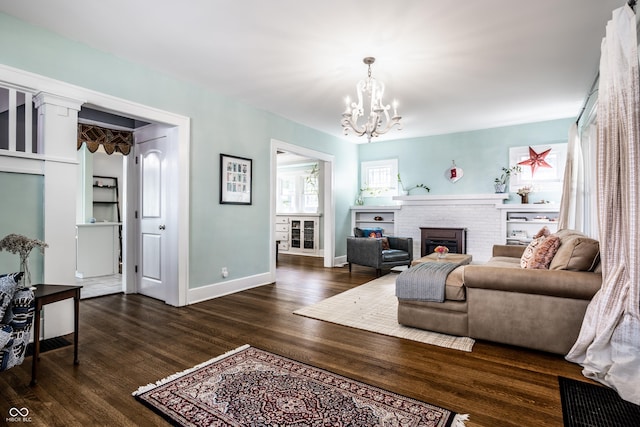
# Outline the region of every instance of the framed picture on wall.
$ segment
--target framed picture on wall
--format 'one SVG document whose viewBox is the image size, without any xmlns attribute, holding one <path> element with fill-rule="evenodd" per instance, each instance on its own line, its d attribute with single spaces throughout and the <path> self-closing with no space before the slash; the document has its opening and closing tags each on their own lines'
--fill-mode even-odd
<svg viewBox="0 0 640 427">
<path fill-rule="evenodd" d="M 247 158 L 238 157 L 225 154 L 220 154 L 220 204 L 229 204 L 252 205 L 252 160 Z"/>
</svg>

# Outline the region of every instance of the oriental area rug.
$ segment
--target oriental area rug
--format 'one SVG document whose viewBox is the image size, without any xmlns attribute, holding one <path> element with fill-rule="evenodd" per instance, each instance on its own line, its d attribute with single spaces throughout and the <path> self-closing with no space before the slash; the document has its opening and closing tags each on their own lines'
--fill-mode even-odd
<svg viewBox="0 0 640 427">
<path fill-rule="evenodd" d="M 140 401 L 176 425 L 188 426 L 368 426 L 463 427 L 467 416 L 457 414 L 448 410 L 387 391 L 259 349 L 246 345 L 188 370 L 140 388 L 132 394 Z"/>
<path fill-rule="evenodd" d="M 395 281 L 398 275 L 391 273 L 324 300 L 316 304 L 294 311 L 295 314 L 381 334 L 398 337 L 447 348 L 471 352 L 475 342 L 472 338 L 453 336 L 401 325 L 397 321 L 397 313 L 398 303 L 395 294 Z"/>
</svg>

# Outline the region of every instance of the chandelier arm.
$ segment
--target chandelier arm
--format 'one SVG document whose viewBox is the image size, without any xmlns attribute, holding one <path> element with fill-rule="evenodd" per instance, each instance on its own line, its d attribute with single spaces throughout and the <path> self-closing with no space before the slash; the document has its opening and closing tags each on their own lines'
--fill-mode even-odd
<svg viewBox="0 0 640 427">
<path fill-rule="evenodd" d="M 359 127 L 350 117 L 344 117 L 341 123 L 344 129 L 344 134 L 346 135 L 350 129 L 352 131 L 358 136 L 361 136 L 368 132 L 367 131 L 366 126 Z"/>
</svg>

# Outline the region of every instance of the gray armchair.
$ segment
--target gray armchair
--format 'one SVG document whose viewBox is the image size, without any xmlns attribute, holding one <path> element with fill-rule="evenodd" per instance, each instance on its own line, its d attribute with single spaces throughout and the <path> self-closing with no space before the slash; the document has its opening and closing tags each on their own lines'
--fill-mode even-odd
<svg viewBox="0 0 640 427">
<path fill-rule="evenodd" d="M 349 271 L 352 272 L 352 264 L 356 264 L 371 267 L 376 269 L 376 276 L 381 276 L 382 269 L 405 265 L 410 266 L 413 259 L 413 243 L 412 238 L 408 238 L 389 236 L 385 236 L 389 244 L 389 249 L 383 249 L 383 241 L 379 238 L 375 238 L 365 237 L 360 229 L 354 227 L 354 235 L 357 237 L 347 237 L 347 261 L 349 264 Z"/>
</svg>

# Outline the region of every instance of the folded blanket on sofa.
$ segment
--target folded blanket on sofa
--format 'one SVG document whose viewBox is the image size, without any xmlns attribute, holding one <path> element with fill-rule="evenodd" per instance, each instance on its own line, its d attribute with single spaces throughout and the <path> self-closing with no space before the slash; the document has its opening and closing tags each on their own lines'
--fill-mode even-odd
<svg viewBox="0 0 640 427">
<path fill-rule="evenodd" d="M 396 281 L 396 295 L 398 299 L 440 302 L 444 302 L 445 298 L 445 284 L 448 274 L 462 264 L 453 262 L 423 262 L 400 273 Z"/>
</svg>

